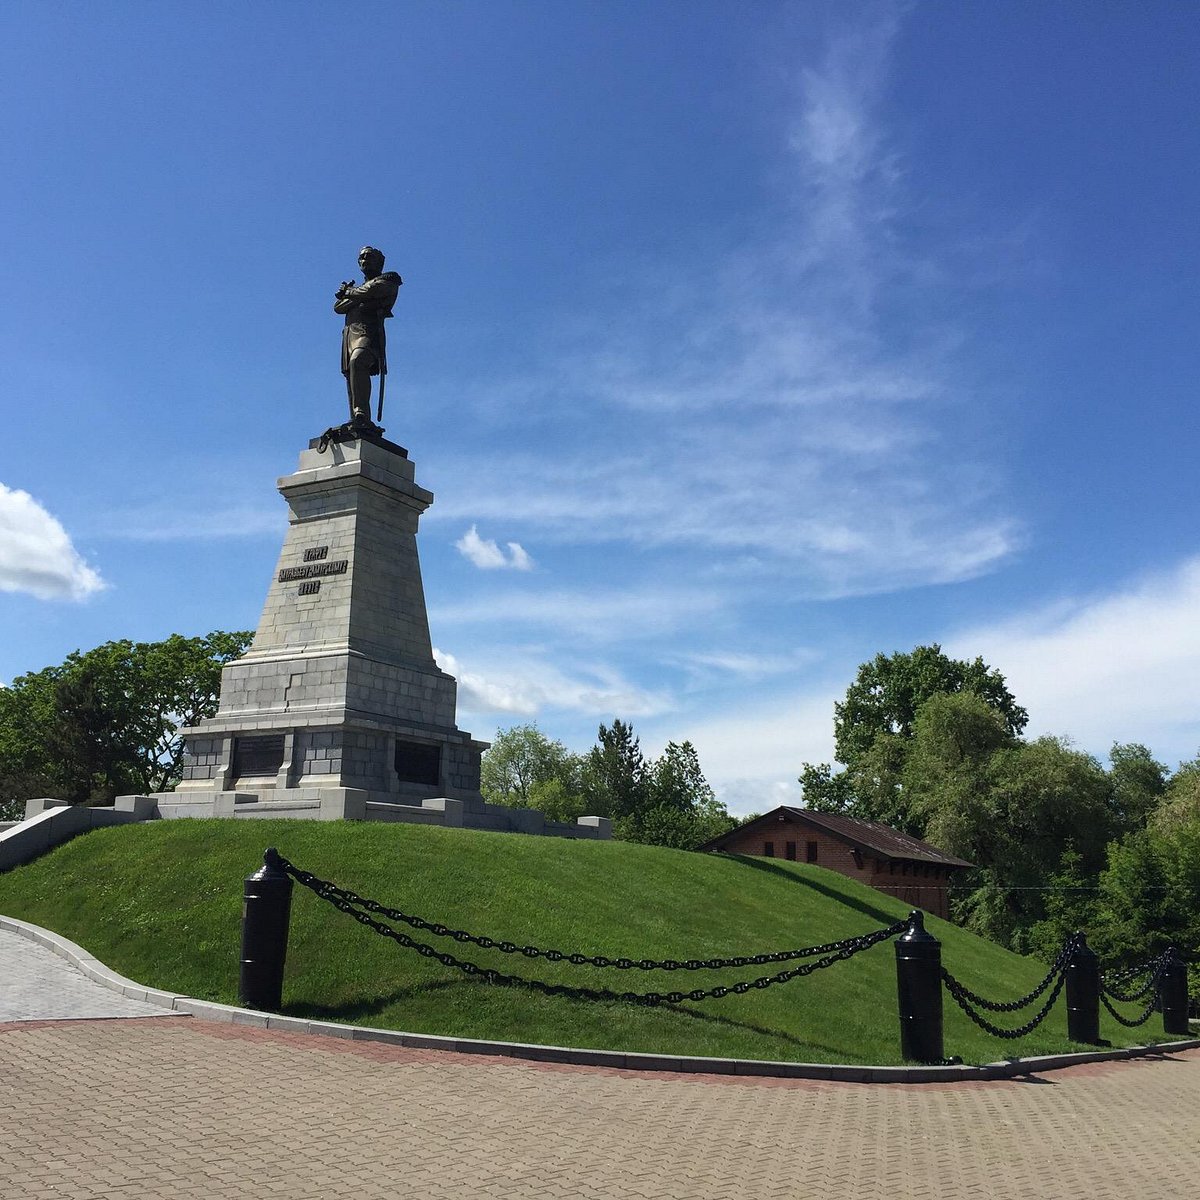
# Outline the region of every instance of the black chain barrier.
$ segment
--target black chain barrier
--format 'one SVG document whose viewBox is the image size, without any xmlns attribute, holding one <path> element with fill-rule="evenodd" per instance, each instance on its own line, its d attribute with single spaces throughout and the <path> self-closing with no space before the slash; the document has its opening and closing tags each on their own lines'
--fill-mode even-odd
<svg viewBox="0 0 1200 1200">
<path fill-rule="evenodd" d="M 1119 972 L 1103 972 L 1103 977 L 1113 984 L 1117 984 L 1153 970 L 1157 965 L 1162 955 Z"/>
<path fill-rule="evenodd" d="M 1045 978 L 1030 992 L 1020 999 L 1009 1002 L 1000 1002 L 990 1001 L 974 992 L 957 980 L 953 980 L 953 986 L 957 988 L 960 995 L 975 1006 L 993 1012 L 1016 1012 L 1026 1007 L 1040 997 L 1056 978 L 1070 963 L 1078 943 L 1078 935 L 1071 935 L 1063 945 Z M 949 987 L 951 978 L 947 972 L 943 970 L 943 975 Z"/>
<path fill-rule="evenodd" d="M 943 968 L 941 974 L 948 990 L 965 1014 L 979 1027 L 994 1036 L 1004 1039 L 1017 1039 L 1028 1035 L 1045 1019 L 1056 1001 L 1065 983 L 1065 966 L 1057 969 L 1057 979 L 1047 999 L 1039 1011 L 1024 1025 L 1015 1029 L 1007 1029 L 994 1025 L 975 1010 L 968 997 L 972 994 Z M 1013 1011 L 1009 1008 L 993 1008 L 993 1011 Z M 1047 980 L 1055 975 L 1053 971 Z"/>
<path fill-rule="evenodd" d="M 1133 1028 L 1146 1023 L 1154 1012 L 1159 1006 L 1159 997 L 1157 990 L 1141 1014 L 1136 1018 L 1131 1019 L 1125 1017 L 1116 1010 L 1104 990 L 1100 991 L 1100 1000 L 1109 1013 L 1117 1022 L 1126 1027 Z"/>
<path fill-rule="evenodd" d="M 1126 974 L 1126 978 L 1150 967 L 1151 973 L 1145 984 L 1135 992 L 1124 993 L 1103 982 L 1100 991 L 1100 1000 L 1111 1016 L 1120 1024 L 1128 1028 L 1134 1028 L 1146 1023 L 1161 1004 L 1160 984 L 1168 962 L 1168 957 L 1165 953 L 1154 960 Z M 1128 1018 L 1117 1011 L 1112 1002 L 1113 999 L 1125 1002 L 1135 1002 L 1150 994 L 1150 1001 L 1136 1018 Z"/>
<path fill-rule="evenodd" d="M 1101 988 L 1109 997 L 1122 1002 L 1132 1003 L 1142 999 L 1157 987 L 1166 953 L 1119 974 L 1111 976 L 1106 974 L 1101 975 Z M 1116 985 L 1145 973 L 1147 976 L 1146 982 L 1135 991 L 1123 991 Z"/>
<path fill-rule="evenodd" d="M 1028 1035 L 1045 1019 L 1056 1001 L 1065 983 L 1065 973 L 1073 958 L 1079 942 L 1079 935 L 1075 934 L 1065 941 L 1048 973 L 1032 991 L 1017 1000 L 1006 1002 L 991 1001 L 974 992 L 955 978 L 943 967 L 941 974 L 948 991 L 964 1012 L 978 1027 L 995 1036 L 1005 1039 L 1016 1039 Z M 1015 1029 L 1005 1029 L 987 1020 L 977 1009 L 1000 1013 L 1017 1012 L 1037 1000 L 1052 984 L 1052 988 L 1045 1002 L 1036 1014 L 1024 1025 Z"/>
<path fill-rule="evenodd" d="M 508 954 L 519 954 L 528 958 L 544 958 L 549 961 L 623 970 L 636 969 L 646 971 L 705 970 L 779 963 L 825 955 L 838 951 L 846 944 L 845 940 L 800 949 L 747 956 L 698 960 L 636 960 L 625 957 L 592 956 L 495 940 L 486 936 L 478 936 L 387 907 L 298 868 L 280 856 L 280 866 L 296 880 L 336 906 L 344 903 L 393 921 L 443 937 Z M 906 921 L 889 928 L 898 933 L 908 927 Z"/>
<path fill-rule="evenodd" d="M 907 921 L 829 945 L 830 954 L 777 974 L 704 990 L 635 993 L 551 984 L 507 974 L 466 961 L 422 943 L 376 919 L 360 907 L 373 903 L 300 869 L 281 857 L 278 863 L 290 876 L 336 908 L 372 930 L 426 957 L 492 984 L 525 988 L 542 994 L 590 1000 L 615 1000 L 649 1006 L 724 997 L 787 982 L 844 961 L 886 939 L 897 935 L 908 927 Z M 462 939 L 481 946 L 526 954 L 530 957 L 550 957 L 550 953 L 535 947 L 519 947 L 465 934 Z M 578 956 L 591 965 L 618 966 L 620 962 Z M 687 962 L 670 967 L 660 964 L 661 969 L 692 969 Z M 573 956 L 553 952 L 560 956 L 550 961 L 573 961 Z M 619 960 L 642 968 L 645 961 Z M 376 905 L 374 911 L 386 914 L 392 911 Z M 432 929 L 431 923 L 421 921 L 419 927 Z M 455 936 L 455 931 L 446 930 L 446 936 Z M 756 958 L 745 958 L 746 963 L 756 962 Z M 402 913 L 393 919 L 407 920 Z"/>
</svg>

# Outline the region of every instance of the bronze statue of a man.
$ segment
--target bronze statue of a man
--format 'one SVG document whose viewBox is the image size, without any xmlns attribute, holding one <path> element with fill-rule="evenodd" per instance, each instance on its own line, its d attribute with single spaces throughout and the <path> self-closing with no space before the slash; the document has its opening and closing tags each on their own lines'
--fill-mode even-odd
<svg viewBox="0 0 1200 1200">
<path fill-rule="evenodd" d="M 351 422 L 356 427 L 371 427 L 371 376 L 378 375 L 380 379 L 379 416 L 381 420 L 384 383 L 387 371 L 385 320 L 392 317 L 392 311 L 402 280 L 398 273 L 383 271 L 385 257 L 381 251 L 371 246 L 364 246 L 357 257 L 364 279 L 364 283 L 342 282 L 335 295 L 334 312 L 345 316 L 340 369 L 346 378 Z"/>
</svg>

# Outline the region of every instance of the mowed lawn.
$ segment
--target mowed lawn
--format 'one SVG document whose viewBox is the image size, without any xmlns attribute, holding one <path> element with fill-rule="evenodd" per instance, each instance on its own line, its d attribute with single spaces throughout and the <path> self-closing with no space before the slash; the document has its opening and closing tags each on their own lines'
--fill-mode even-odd
<svg viewBox="0 0 1200 1200">
<path fill-rule="evenodd" d="M 615 958 L 686 960 L 773 952 L 844 939 L 889 925 L 907 914 L 905 905 L 825 869 L 784 861 L 704 855 L 618 842 L 592 842 L 397 824 L 338 822 L 179 820 L 98 829 L 0 877 L 0 912 L 46 926 L 78 942 L 112 968 L 146 984 L 227 1003 L 237 1003 L 242 883 L 271 844 L 298 866 L 394 908 L 493 939 Z M 370 931 L 302 887 L 295 888 L 283 1006 L 289 1014 L 445 1035 L 661 1053 L 799 1061 L 883 1064 L 900 1062 L 894 951 L 888 941 L 802 979 L 723 998 L 653 1008 L 616 1000 L 582 1000 L 482 982 Z M 485 950 L 400 926 L 410 936 L 482 966 L 546 982 L 617 991 L 688 991 L 784 971 L 795 962 L 715 971 L 602 970 Z M 972 990 L 999 1001 L 1019 997 L 1044 976 L 1045 964 L 1017 956 L 933 917 L 926 927 L 943 941 L 943 963 Z M 1018 1041 L 1000 1041 L 972 1025 L 946 995 L 946 1052 L 973 1063 L 1070 1049 L 1062 998 L 1040 1030 Z M 1125 1030 L 1105 1014 L 1101 1034 L 1117 1046 L 1164 1039 L 1157 1015 L 1139 1030 Z M 1025 1014 L 998 1016 L 996 1024 L 1020 1025 Z"/>
</svg>

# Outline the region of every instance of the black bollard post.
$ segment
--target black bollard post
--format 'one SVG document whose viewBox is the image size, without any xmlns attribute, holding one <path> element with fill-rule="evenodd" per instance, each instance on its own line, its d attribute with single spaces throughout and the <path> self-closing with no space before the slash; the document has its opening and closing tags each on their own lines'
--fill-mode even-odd
<svg viewBox="0 0 1200 1200">
<path fill-rule="evenodd" d="M 246 1007 L 267 1011 L 278 1011 L 281 1006 L 284 965 L 286 956 L 292 886 L 292 880 L 281 867 L 277 850 L 273 847 L 265 850 L 263 867 L 245 879 L 242 927 L 242 947 L 239 986 L 240 1003 Z"/>
<path fill-rule="evenodd" d="M 1100 1042 L 1099 1026 L 1100 1012 L 1100 974 L 1098 958 L 1087 944 L 1085 934 L 1081 931 L 1076 934 L 1075 948 L 1065 970 L 1068 1035 L 1072 1041 L 1094 1045 Z"/>
<path fill-rule="evenodd" d="M 915 910 L 910 914 L 908 930 L 895 940 L 897 983 L 902 1055 L 905 1060 L 928 1063 L 944 1060 L 940 942 L 924 929 L 922 911 Z"/>
<path fill-rule="evenodd" d="M 1169 946 L 1166 955 L 1166 963 L 1161 974 L 1159 986 L 1164 1032 L 1172 1034 L 1185 1034 L 1189 1033 L 1188 1013 L 1187 966 L 1175 946 Z"/>
</svg>

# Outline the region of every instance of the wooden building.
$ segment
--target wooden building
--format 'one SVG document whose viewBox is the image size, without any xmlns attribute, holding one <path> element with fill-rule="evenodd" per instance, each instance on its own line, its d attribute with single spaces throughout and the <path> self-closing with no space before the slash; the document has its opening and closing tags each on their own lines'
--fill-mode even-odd
<svg viewBox="0 0 1200 1200">
<path fill-rule="evenodd" d="M 768 857 L 811 863 L 848 876 L 939 917 L 949 917 L 948 888 L 955 874 L 974 865 L 888 826 L 843 815 L 782 806 L 698 847 L 700 851 Z"/>
</svg>

